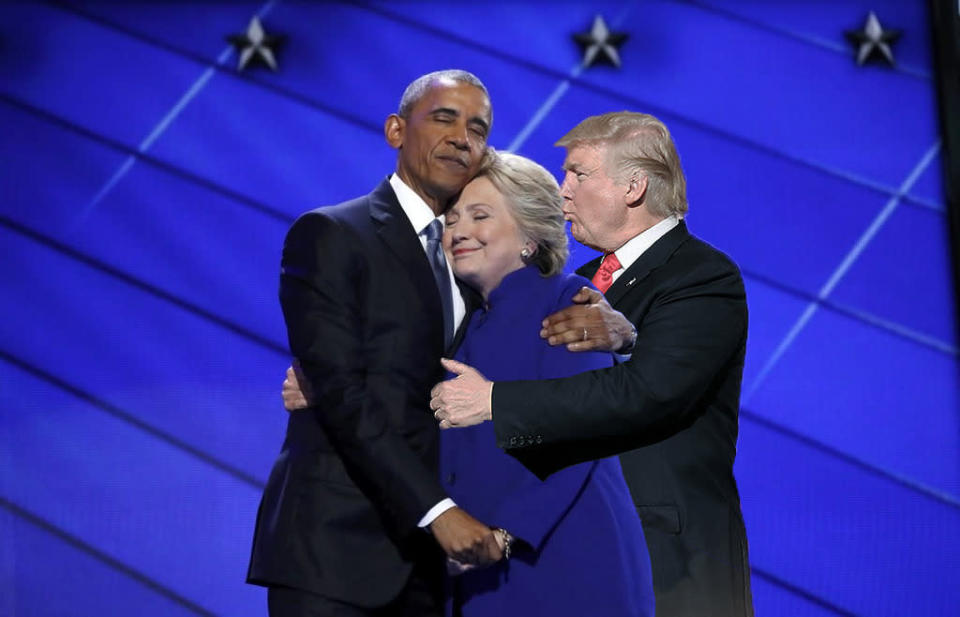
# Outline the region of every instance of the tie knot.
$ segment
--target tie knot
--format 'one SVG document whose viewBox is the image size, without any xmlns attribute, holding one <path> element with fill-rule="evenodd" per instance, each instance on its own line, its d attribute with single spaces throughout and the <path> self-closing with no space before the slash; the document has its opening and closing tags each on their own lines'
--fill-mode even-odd
<svg viewBox="0 0 960 617">
<path fill-rule="evenodd" d="M 592 282 L 602 293 L 606 293 L 612 284 L 613 280 L 612 274 L 622 267 L 615 254 L 609 253 L 604 256 L 600 266 L 594 275 Z"/>
<path fill-rule="evenodd" d="M 600 270 L 611 274 L 621 268 L 621 265 L 618 259 L 614 253 L 610 253 L 605 255 L 600 266 Z"/>
<path fill-rule="evenodd" d="M 439 219 L 435 219 L 423 230 L 428 242 L 437 242 L 441 238 L 443 231 L 443 225 Z"/>
</svg>

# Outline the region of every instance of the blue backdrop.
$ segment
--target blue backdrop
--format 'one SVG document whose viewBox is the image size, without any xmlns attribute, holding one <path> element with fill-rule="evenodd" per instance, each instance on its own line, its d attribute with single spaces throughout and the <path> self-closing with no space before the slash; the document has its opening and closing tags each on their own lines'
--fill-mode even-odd
<svg viewBox="0 0 960 617">
<path fill-rule="evenodd" d="M 243 583 L 261 485 L 280 446 L 285 420 L 278 392 L 288 357 L 276 294 L 280 245 L 287 226 L 299 212 L 367 192 L 393 168 L 394 153 L 383 143 L 382 123 L 410 79 L 434 69 L 456 67 L 476 72 L 489 87 L 496 112 L 491 144 L 531 156 L 559 174 L 563 153 L 551 144 L 586 115 L 625 108 L 659 115 L 673 130 L 689 179 L 690 230 L 732 255 L 745 272 L 751 317 L 737 472 L 748 529 L 757 615 L 954 615 L 960 597 L 960 386 L 926 3 L 890 0 L 609 2 L 395 2 L 13 3 L 0 6 L 0 264 L 0 615 L 264 615 L 264 591 Z M 257 13 L 268 31 L 288 36 L 275 73 L 260 68 L 239 74 L 225 35 L 242 32 Z M 621 49 L 623 68 L 581 68 L 571 34 L 587 29 L 597 12 L 630 37 Z M 859 28 L 872 8 L 886 27 L 904 30 L 894 49 L 899 66 L 857 66 L 842 31 Z M 571 266 L 593 256 L 578 246 Z"/>
</svg>

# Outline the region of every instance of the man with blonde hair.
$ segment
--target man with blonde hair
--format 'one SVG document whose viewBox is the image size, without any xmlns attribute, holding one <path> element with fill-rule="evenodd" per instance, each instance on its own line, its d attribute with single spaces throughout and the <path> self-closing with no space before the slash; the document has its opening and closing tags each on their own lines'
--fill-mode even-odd
<svg viewBox="0 0 960 617">
<path fill-rule="evenodd" d="M 556 143 L 567 149 L 563 186 L 564 212 L 576 240 L 604 254 L 579 269 L 607 296 L 585 288 L 576 299 L 581 303 L 546 318 L 542 335 L 555 345 L 564 344 L 573 350 L 608 349 L 633 354 L 614 367 L 563 379 L 491 383 L 469 366 L 444 360 L 445 367 L 461 376 L 435 386 L 430 404 L 442 428 L 466 426 L 492 419 L 499 444 L 542 478 L 578 462 L 618 454 L 644 529 L 652 564 L 658 617 L 696 616 L 737 617 L 753 615 L 746 537 L 733 470 L 738 428 L 739 398 L 747 332 L 747 310 L 742 279 L 737 266 L 725 255 L 690 234 L 683 219 L 688 208 L 682 167 L 667 126 L 651 115 L 620 111 L 587 118 Z"/>
</svg>

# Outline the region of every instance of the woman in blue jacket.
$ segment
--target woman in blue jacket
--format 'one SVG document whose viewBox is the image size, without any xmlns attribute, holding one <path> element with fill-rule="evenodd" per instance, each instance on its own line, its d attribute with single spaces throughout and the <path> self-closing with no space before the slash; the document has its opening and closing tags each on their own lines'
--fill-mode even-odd
<svg viewBox="0 0 960 617">
<path fill-rule="evenodd" d="M 541 480 L 497 446 L 492 422 L 442 433 L 441 440 L 441 477 L 452 499 L 479 520 L 504 530 L 513 538 L 509 558 L 482 569 L 467 569 L 451 579 L 450 611 L 465 617 L 525 615 L 576 616 L 650 616 L 654 615 L 651 569 L 642 530 L 616 457 L 572 466 Z M 444 246 L 456 275 L 483 295 L 484 305 L 474 313 L 456 357 L 495 381 L 562 377 L 611 365 L 612 357 L 605 353 L 568 351 L 562 346 L 552 347 L 538 336 L 542 318 L 570 304 L 573 295 L 589 281 L 584 278 L 562 272 L 568 253 L 560 190 L 551 173 L 527 158 L 499 152 L 466 188 L 446 216 Z M 455 562 L 450 571 L 462 571 Z"/>
</svg>

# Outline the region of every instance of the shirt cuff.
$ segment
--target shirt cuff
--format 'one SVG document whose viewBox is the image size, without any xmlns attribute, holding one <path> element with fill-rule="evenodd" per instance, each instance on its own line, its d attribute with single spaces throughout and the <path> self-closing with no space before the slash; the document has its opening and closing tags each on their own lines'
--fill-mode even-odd
<svg viewBox="0 0 960 617">
<path fill-rule="evenodd" d="M 429 526 L 435 519 L 448 510 L 456 506 L 456 503 L 450 498 L 445 498 L 432 507 L 423 517 L 418 523 L 418 527 L 425 528 Z"/>
</svg>

